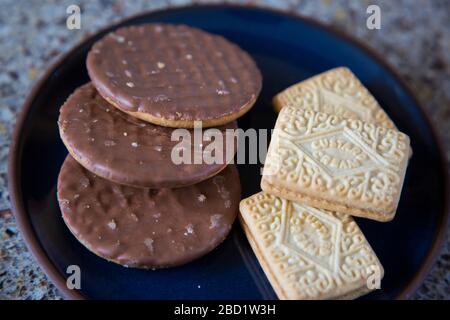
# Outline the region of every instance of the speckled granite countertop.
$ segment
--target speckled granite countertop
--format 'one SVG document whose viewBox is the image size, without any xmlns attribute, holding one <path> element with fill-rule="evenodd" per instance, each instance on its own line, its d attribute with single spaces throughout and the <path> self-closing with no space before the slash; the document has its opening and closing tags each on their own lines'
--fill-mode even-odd
<svg viewBox="0 0 450 320">
<path fill-rule="evenodd" d="M 8 192 L 6 187 L 7 161 L 10 139 L 16 116 L 31 88 L 52 62 L 86 36 L 104 26 L 136 13 L 147 10 L 186 4 L 199 1 L 158 0 L 116 1 L 101 0 L 97 1 L 79 0 L 58 1 L 54 0 L 41 1 L 35 0 L 1 0 L 0 5 L 0 67 L 0 211 L 0 242 L 0 299 L 60 299 L 61 295 L 47 279 L 26 247 L 16 226 L 14 219 L 9 212 Z M 450 0 L 399 0 L 395 1 L 331 0 L 266 0 L 250 2 L 293 11 L 319 19 L 358 37 L 375 49 L 383 53 L 391 64 L 398 69 L 426 107 L 443 139 L 447 152 L 447 158 L 450 158 L 450 53 Z M 413 298 L 418 299 L 450 299 L 450 238 L 448 238 L 440 257 L 423 284 Z M 369 31 L 365 25 L 366 9 L 369 4 L 379 4 L 382 10 L 382 30 Z M 82 30 L 70 31 L 65 27 L 66 9 L 69 4 L 78 4 L 82 11 Z M 227 1 L 240 4 L 246 1 Z"/>
</svg>

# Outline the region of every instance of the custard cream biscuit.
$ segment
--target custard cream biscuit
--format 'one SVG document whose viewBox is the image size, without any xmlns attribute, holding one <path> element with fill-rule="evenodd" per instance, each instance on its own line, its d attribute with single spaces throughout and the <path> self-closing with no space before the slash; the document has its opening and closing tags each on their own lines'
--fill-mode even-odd
<svg viewBox="0 0 450 320">
<path fill-rule="evenodd" d="M 274 108 L 278 113 L 285 105 L 290 105 L 306 109 L 333 114 L 346 118 L 362 120 L 366 122 L 372 123 L 389 128 L 395 128 L 394 124 L 372 95 L 351 71 L 345 67 L 338 67 L 330 70 L 293 85 L 276 95 L 273 99 Z"/>
<path fill-rule="evenodd" d="M 252 247 L 263 269 L 277 294 L 280 299 L 306 300 L 317 299 L 354 299 L 380 286 L 384 273 L 382 265 L 361 231 L 351 216 L 340 213 L 318 209 L 302 204 L 290 201 L 264 192 L 261 192 L 241 201 L 240 206 L 240 221 Z"/>
<path fill-rule="evenodd" d="M 324 113 L 289 106 L 282 109 L 277 120 L 265 163 L 261 185 L 262 189 L 266 192 L 315 207 L 381 221 L 392 220 L 397 209 L 409 156 L 409 137 L 401 132 L 358 120 L 346 119 Z"/>
</svg>

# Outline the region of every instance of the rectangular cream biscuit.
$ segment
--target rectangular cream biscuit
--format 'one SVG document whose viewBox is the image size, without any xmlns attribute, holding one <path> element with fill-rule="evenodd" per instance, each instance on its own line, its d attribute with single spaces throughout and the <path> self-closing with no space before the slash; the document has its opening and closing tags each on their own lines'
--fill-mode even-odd
<svg viewBox="0 0 450 320">
<path fill-rule="evenodd" d="M 351 217 L 344 214 L 322 210 L 280 198 L 265 192 L 261 192 L 241 201 L 240 206 L 240 221 L 252 247 L 263 269 L 279 298 L 299 300 L 308 299 L 354 299 L 370 291 L 380 283 L 384 273 L 383 267 L 359 228 Z"/>
<path fill-rule="evenodd" d="M 283 106 L 287 105 L 337 115 L 343 118 L 347 118 L 360 120 L 393 129 L 396 129 L 395 125 L 373 96 L 350 69 L 343 67 L 338 67 L 327 71 L 295 84 L 282 91 L 273 98 L 273 105 L 275 110 L 279 112 Z M 410 146 L 409 153 L 410 158 L 413 152 Z"/>
<path fill-rule="evenodd" d="M 372 95 L 352 72 L 347 67 L 339 67 L 327 71 L 293 85 L 276 95 L 273 99 L 274 108 L 278 113 L 285 106 L 289 105 L 306 109 L 337 115 L 344 118 L 356 119 L 375 124 L 389 128 L 395 128 L 394 124 Z"/>
<path fill-rule="evenodd" d="M 409 137 L 399 131 L 356 120 L 340 118 L 336 116 L 295 107 L 287 106 L 282 109 L 277 120 L 265 163 L 261 185 L 262 189 L 266 192 L 315 207 L 381 221 L 388 221 L 394 218 L 400 196 L 409 156 Z"/>
</svg>

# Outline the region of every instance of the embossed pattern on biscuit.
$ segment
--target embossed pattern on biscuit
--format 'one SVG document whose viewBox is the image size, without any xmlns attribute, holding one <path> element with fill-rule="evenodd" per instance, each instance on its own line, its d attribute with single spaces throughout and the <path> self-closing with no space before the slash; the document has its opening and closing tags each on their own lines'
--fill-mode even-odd
<svg viewBox="0 0 450 320">
<path fill-rule="evenodd" d="M 336 116 L 290 106 L 282 109 L 277 121 L 265 164 L 261 186 L 264 191 L 290 199 L 325 209 L 336 210 L 381 221 L 391 220 L 395 214 L 401 192 L 409 154 L 409 137 L 398 131 L 352 119 L 343 119 Z"/>
<path fill-rule="evenodd" d="M 348 215 L 314 208 L 277 197 L 264 192 L 260 192 L 240 202 L 241 221 L 254 250 L 275 290 L 280 299 L 340 299 L 355 298 L 370 291 L 377 275 L 380 282 L 384 273 L 383 268 L 369 244 L 353 219 Z"/>
<path fill-rule="evenodd" d="M 366 122 L 372 123 L 389 128 L 395 128 L 394 124 L 372 95 L 349 69 L 344 67 L 339 67 L 325 72 L 293 85 L 275 96 L 273 102 L 276 110 L 279 111 L 285 106 L 289 105 L 306 109 L 333 114 L 346 118 L 362 120 Z"/>
</svg>

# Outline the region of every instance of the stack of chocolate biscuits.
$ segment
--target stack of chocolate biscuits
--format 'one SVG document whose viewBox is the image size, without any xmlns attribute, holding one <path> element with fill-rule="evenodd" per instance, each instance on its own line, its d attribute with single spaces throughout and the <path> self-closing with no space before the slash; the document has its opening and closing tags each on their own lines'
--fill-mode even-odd
<svg viewBox="0 0 450 320">
<path fill-rule="evenodd" d="M 246 52 L 222 37 L 183 25 L 147 24 L 119 29 L 96 42 L 87 56 L 87 68 L 92 82 L 77 88 L 61 108 L 58 123 L 61 137 L 70 154 L 62 166 L 58 181 L 58 198 L 65 223 L 79 241 L 98 256 L 125 266 L 145 268 L 169 267 L 186 263 L 211 251 L 226 237 L 237 214 L 240 197 L 240 181 L 235 165 L 227 165 L 236 152 L 236 144 L 229 146 L 225 138 L 222 149 L 213 148 L 215 162 L 203 160 L 213 139 L 206 134 L 196 137 L 193 127 L 214 128 L 215 134 L 238 128 L 235 120 L 252 107 L 261 89 L 262 81 L 261 75 L 255 63 Z M 200 161 L 193 160 L 200 155 Z"/>
<path fill-rule="evenodd" d="M 369 92 L 348 68 L 337 68 L 296 84 L 275 96 L 273 103 L 279 113 L 265 163 L 261 185 L 263 191 L 240 202 L 241 223 L 262 266 L 280 299 L 348 299 L 357 297 L 379 287 L 384 270 L 376 255 L 351 216 L 356 216 L 384 222 L 394 218 L 398 204 L 409 157 L 412 153 L 408 136 L 398 131 L 387 115 Z"/>
</svg>

